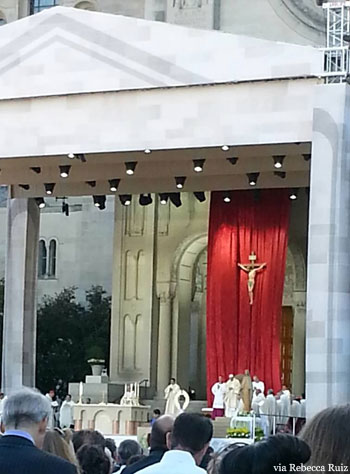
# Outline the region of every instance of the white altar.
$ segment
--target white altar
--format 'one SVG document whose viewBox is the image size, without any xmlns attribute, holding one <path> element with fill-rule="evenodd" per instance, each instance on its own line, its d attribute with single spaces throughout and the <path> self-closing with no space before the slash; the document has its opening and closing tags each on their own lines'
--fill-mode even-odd
<svg viewBox="0 0 350 474">
<path fill-rule="evenodd" d="M 137 428 L 148 423 L 148 414 L 150 411 L 150 406 L 129 406 L 117 404 L 81 404 L 77 403 L 74 408 L 74 416 L 75 430 L 88 429 L 95 429 L 106 435 L 137 435 Z"/>
</svg>

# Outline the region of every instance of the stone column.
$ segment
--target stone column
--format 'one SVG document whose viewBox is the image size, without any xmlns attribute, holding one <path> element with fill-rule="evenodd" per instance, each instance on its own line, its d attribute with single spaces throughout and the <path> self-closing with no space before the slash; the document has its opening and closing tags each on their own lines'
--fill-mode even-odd
<svg viewBox="0 0 350 474">
<path fill-rule="evenodd" d="M 164 388 L 168 385 L 171 376 L 170 372 L 171 360 L 171 320 L 172 298 L 168 291 L 164 291 L 159 294 L 160 301 L 159 318 L 158 349 L 157 380 L 157 393 L 159 398 L 164 398 Z"/>
<path fill-rule="evenodd" d="M 347 403 L 350 397 L 350 222 L 349 218 L 350 200 L 349 176 L 350 172 L 350 87 L 344 84 L 339 85 L 321 85 L 315 87 L 315 101 L 313 131 L 311 173 L 309 234 L 306 347 L 306 392 L 308 416 L 313 414 L 328 406 Z"/>
<path fill-rule="evenodd" d="M 3 390 L 7 394 L 23 385 L 33 387 L 35 386 L 36 334 L 36 296 L 37 262 L 40 216 L 40 211 L 34 199 L 8 199 L 8 220 L 6 266 L 5 281 L 5 301 L 3 331 L 2 386 Z"/>
</svg>

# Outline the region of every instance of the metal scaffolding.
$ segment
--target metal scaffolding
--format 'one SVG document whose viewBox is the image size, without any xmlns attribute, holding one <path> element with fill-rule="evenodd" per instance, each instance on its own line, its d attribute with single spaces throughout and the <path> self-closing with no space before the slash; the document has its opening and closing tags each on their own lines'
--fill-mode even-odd
<svg viewBox="0 0 350 474">
<path fill-rule="evenodd" d="M 327 39 L 326 48 L 324 48 L 324 66 L 325 78 L 327 83 L 341 83 L 349 80 L 350 66 L 350 54 L 349 50 L 350 42 L 350 1 L 344 0 L 343 1 L 324 3 L 322 7 L 326 10 L 327 16 Z"/>
</svg>

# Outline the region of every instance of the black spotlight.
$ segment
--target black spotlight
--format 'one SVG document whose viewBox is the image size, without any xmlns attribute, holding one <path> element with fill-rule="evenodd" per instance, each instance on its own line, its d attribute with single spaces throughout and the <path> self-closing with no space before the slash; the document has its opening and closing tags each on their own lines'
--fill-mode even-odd
<svg viewBox="0 0 350 474">
<path fill-rule="evenodd" d="M 104 195 L 94 195 L 93 198 L 93 200 L 95 207 L 100 208 L 98 209 L 103 210 L 107 207 L 105 206 L 106 200 L 106 196 Z"/>
<path fill-rule="evenodd" d="M 30 168 L 34 173 L 39 174 L 41 173 L 41 168 L 39 167 L 32 167 Z"/>
<path fill-rule="evenodd" d="M 180 207 L 182 204 L 181 198 L 181 194 L 179 193 L 170 193 L 169 196 L 171 203 L 176 207 Z"/>
<path fill-rule="evenodd" d="M 29 190 L 30 189 L 30 185 L 26 184 L 19 184 L 19 188 L 20 187 L 25 190 Z"/>
<path fill-rule="evenodd" d="M 125 206 L 129 206 L 131 204 L 132 196 L 129 194 L 125 194 L 123 195 L 119 195 L 119 197 L 121 204 Z"/>
<path fill-rule="evenodd" d="M 311 155 L 310 153 L 308 154 L 304 154 L 302 155 L 305 161 L 310 161 L 311 159 Z"/>
<path fill-rule="evenodd" d="M 44 199 L 41 197 L 37 198 L 35 198 L 35 200 L 39 208 L 41 209 L 45 208 L 46 205 Z"/>
<path fill-rule="evenodd" d="M 282 179 L 285 179 L 286 177 L 286 172 L 282 171 L 274 171 L 274 175 Z"/>
<path fill-rule="evenodd" d="M 193 193 L 196 198 L 200 203 L 201 201 L 201 203 L 206 201 L 206 197 L 204 192 L 195 192 Z"/>
<path fill-rule="evenodd" d="M 96 187 L 96 181 L 86 181 L 86 184 L 93 188 Z"/>
<path fill-rule="evenodd" d="M 115 178 L 117 179 L 113 179 L 109 180 L 110 190 L 112 192 L 116 192 L 119 186 L 120 180 L 120 179 Z"/>
<path fill-rule="evenodd" d="M 61 177 L 63 178 L 67 178 L 69 175 L 71 167 L 70 165 L 62 165 L 64 166 L 59 166 L 60 174 Z"/>
<path fill-rule="evenodd" d="M 227 161 L 231 163 L 232 165 L 236 165 L 236 162 L 237 164 L 239 158 L 237 157 L 231 157 L 226 159 L 228 160 Z"/>
<path fill-rule="evenodd" d="M 166 205 L 169 199 L 169 195 L 166 193 L 161 193 L 159 194 L 160 204 L 165 205 Z"/>
<path fill-rule="evenodd" d="M 223 192 L 223 199 L 225 203 L 230 203 L 231 201 L 231 193 L 230 191 L 227 191 Z"/>
<path fill-rule="evenodd" d="M 247 175 L 248 181 L 250 186 L 255 186 L 257 183 L 260 173 L 259 172 L 255 172 L 253 173 L 247 173 Z"/>
<path fill-rule="evenodd" d="M 291 189 L 289 198 L 294 201 L 295 200 L 297 200 L 299 189 L 297 188 L 293 188 L 295 189 Z"/>
<path fill-rule="evenodd" d="M 45 183 L 44 185 L 46 194 L 48 195 L 52 195 L 53 192 L 55 187 L 55 183 Z"/>
<path fill-rule="evenodd" d="M 205 159 L 196 159 L 194 160 L 193 161 L 193 170 L 197 173 L 199 173 L 203 171 L 204 163 L 205 163 Z"/>
<path fill-rule="evenodd" d="M 187 178 L 182 176 L 180 177 L 175 177 L 175 180 L 176 186 L 178 189 L 182 189 L 184 186 L 186 179 Z"/>
<path fill-rule="evenodd" d="M 79 154 L 75 154 L 75 157 L 83 163 L 86 163 L 87 161 L 86 156 L 85 158 L 85 154 L 81 153 L 77 153 Z"/>
<path fill-rule="evenodd" d="M 133 175 L 135 171 L 137 164 L 137 162 L 127 162 L 125 163 L 126 173 L 128 175 Z"/>
<path fill-rule="evenodd" d="M 139 204 L 142 206 L 146 206 L 152 204 L 153 200 L 152 199 L 151 194 L 140 194 L 139 200 Z"/>
<path fill-rule="evenodd" d="M 285 155 L 274 155 L 273 158 L 274 163 L 274 167 L 277 169 L 281 169 L 282 168 L 285 157 Z"/>
</svg>

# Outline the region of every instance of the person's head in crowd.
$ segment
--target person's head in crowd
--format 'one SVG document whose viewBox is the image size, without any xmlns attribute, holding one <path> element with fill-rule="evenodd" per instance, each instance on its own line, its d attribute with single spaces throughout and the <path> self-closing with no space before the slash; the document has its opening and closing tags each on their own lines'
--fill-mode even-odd
<svg viewBox="0 0 350 474">
<path fill-rule="evenodd" d="M 140 455 L 135 455 L 130 458 L 127 463 L 127 466 L 130 466 L 146 458 L 146 456 L 142 454 L 138 454 Z"/>
<path fill-rule="evenodd" d="M 267 394 L 270 395 L 274 395 L 274 391 L 271 387 L 269 390 L 268 388 Z"/>
<path fill-rule="evenodd" d="M 54 399 L 55 397 L 55 391 L 52 389 L 50 389 L 48 393 L 51 399 Z"/>
<path fill-rule="evenodd" d="M 279 466 L 285 472 L 291 472 L 291 465 L 297 466 L 301 466 L 309 460 L 311 452 L 307 444 L 303 441 L 291 435 L 283 434 L 277 434 L 254 444 L 247 446 L 239 446 L 229 451 L 223 458 L 219 467 L 219 474 L 270 474 L 275 471 L 274 467 Z"/>
<path fill-rule="evenodd" d="M 48 419 L 51 413 L 51 405 L 49 399 L 37 391 L 25 388 L 11 395 L 5 400 L 2 415 L 2 422 L 6 430 L 18 430 L 26 432 L 30 434 L 34 440 L 36 446 L 41 448 L 43 442 L 47 426 Z"/>
<path fill-rule="evenodd" d="M 113 460 L 116 461 L 117 459 L 117 447 L 114 440 L 111 438 L 106 438 L 105 441 L 105 445 L 106 447 L 110 452 Z"/>
<path fill-rule="evenodd" d="M 168 450 L 167 441 L 167 437 L 168 433 L 171 433 L 174 425 L 174 418 L 169 415 L 163 415 L 156 420 L 152 426 L 150 438 L 150 446 L 151 450 L 161 450 L 166 451 Z"/>
<path fill-rule="evenodd" d="M 81 470 L 81 474 L 110 474 L 112 469 L 111 461 L 105 453 L 103 448 L 98 445 L 92 445 L 86 444 L 81 446 L 77 452 L 77 457 Z"/>
<path fill-rule="evenodd" d="M 6 395 L 2 392 L 0 392 L 0 400 L 3 400 L 5 396 Z"/>
<path fill-rule="evenodd" d="M 173 385 L 176 383 L 176 379 L 175 378 L 171 378 L 170 380 L 170 384 Z"/>
<path fill-rule="evenodd" d="M 70 394 L 67 394 L 65 398 L 66 403 L 67 402 L 71 402 L 72 400 L 72 398 Z"/>
<path fill-rule="evenodd" d="M 288 390 L 286 385 L 284 383 L 282 386 L 282 390 L 283 392 L 287 390 Z"/>
<path fill-rule="evenodd" d="M 153 410 L 153 419 L 156 419 L 160 417 L 161 416 L 161 412 L 160 409 L 157 408 Z"/>
<path fill-rule="evenodd" d="M 77 452 L 81 446 L 86 445 L 84 444 L 91 445 L 99 445 L 103 450 L 106 446 L 105 439 L 102 434 L 97 431 L 93 430 L 82 430 L 74 433 L 72 439 L 75 452 Z"/>
<path fill-rule="evenodd" d="M 259 383 L 259 379 L 257 375 L 254 375 L 253 377 L 253 381 L 257 383 L 258 381 Z"/>
<path fill-rule="evenodd" d="M 315 415 L 309 422 L 307 422 L 299 437 L 306 442 L 311 447 L 311 457 L 308 464 L 311 466 L 326 466 L 326 473 L 329 464 L 350 466 L 350 450 L 348 446 L 350 435 L 350 404 L 328 408 Z"/>
<path fill-rule="evenodd" d="M 128 440 L 128 439 L 121 442 L 118 448 L 118 461 L 120 465 L 127 465 L 131 457 L 142 454 L 142 449 L 138 442 L 137 442 L 133 440 Z"/>
<path fill-rule="evenodd" d="M 43 443 L 42 449 L 47 452 L 53 454 L 70 462 L 77 465 L 76 457 L 70 447 L 65 438 L 64 432 L 57 428 L 53 429 L 55 430 L 50 430 L 46 432 Z"/>
<path fill-rule="evenodd" d="M 213 434 L 213 426 L 211 421 L 207 418 L 199 414 L 183 413 L 176 418 L 172 432 L 168 434 L 168 447 L 173 450 L 178 450 L 190 452 L 198 465 L 201 463 L 202 459 L 208 448 Z"/>
</svg>

